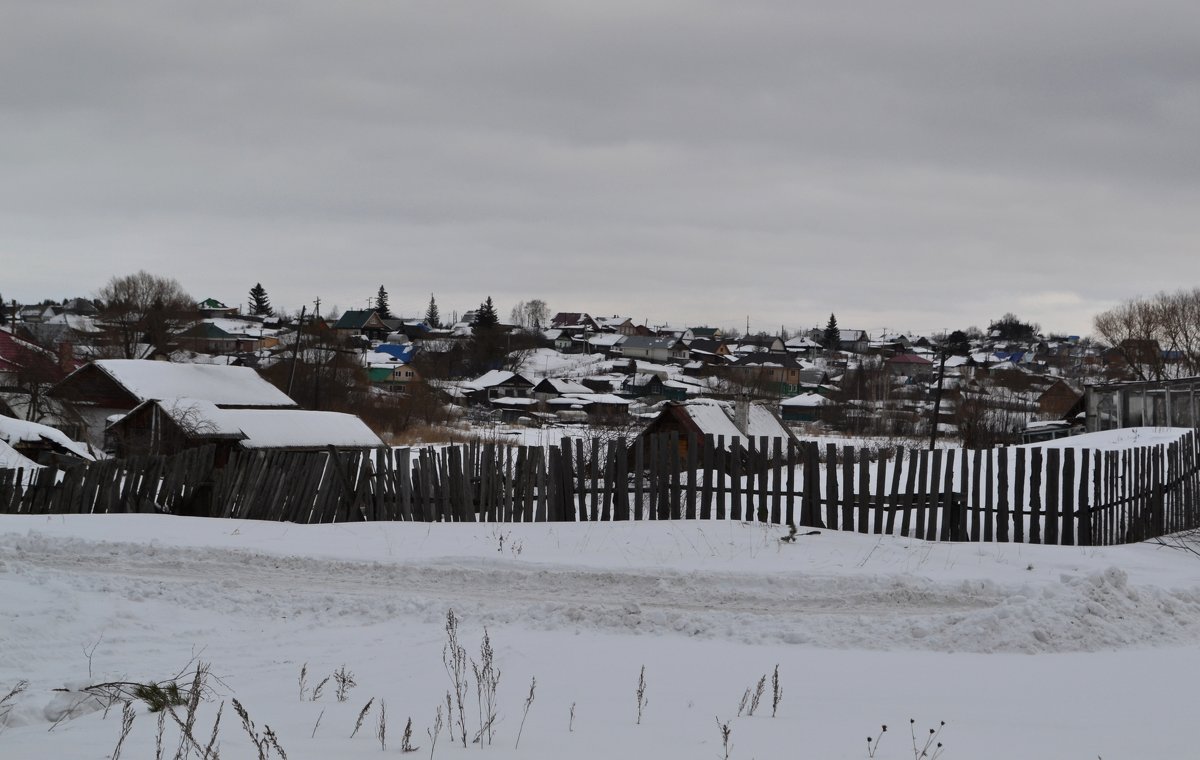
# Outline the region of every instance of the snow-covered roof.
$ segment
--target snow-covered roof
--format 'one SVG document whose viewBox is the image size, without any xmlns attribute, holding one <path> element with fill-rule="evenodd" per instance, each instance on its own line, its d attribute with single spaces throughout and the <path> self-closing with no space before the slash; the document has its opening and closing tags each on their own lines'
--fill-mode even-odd
<svg viewBox="0 0 1200 760">
<path fill-rule="evenodd" d="M 384 446 L 383 442 L 356 416 L 342 413 L 293 409 L 223 409 L 205 400 L 181 398 L 160 402 L 161 407 L 176 420 L 184 420 L 202 435 L 243 436 L 239 444 L 246 448 L 313 448 L 330 446 L 345 448 L 366 448 Z"/>
<path fill-rule="evenodd" d="M 787 407 L 814 407 L 828 405 L 833 402 L 817 393 L 803 393 L 780 402 L 780 406 Z"/>
<path fill-rule="evenodd" d="M 503 397 L 492 400 L 492 404 L 498 406 L 531 406 L 539 403 L 538 399 L 522 397 Z"/>
<path fill-rule="evenodd" d="M 545 378 L 539 385 L 543 383 L 549 386 L 551 391 L 560 394 L 573 394 L 580 393 L 587 394 L 593 391 L 589 388 L 579 383 L 570 380 L 555 378 Z"/>
<path fill-rule="evenodd" d="M 597 333 L 589 336 L 587 341 L 590 346 L 599 347 L 611 347 L 625 340 L 628 337 L 619 333 Z"/>
<path fill-rule="evenodd" d="M 269 336 L 276 336 L 281 331 L 269 327 L 265 327 L 263 323 L 257 321 L 231 318 L 210 318 L 201 321 L 211 324 L 232 335 L 244 335 L 252 337 Z"/>
<path fill-rule="evenodd" d="M 0 416 L 0 440 L 11 445 L 23 442 L 37 442 L 45 440 L 63 448 L 80 458 L 90 461 L 95 461 L 95 456 L 86 445 L 74 441 L 61 431 L 39 423 Z"/>
<path fill-rule="evenodd" d="M 463 388 L 471 388 L 477 390 L 481 390 L 497 386 L 514 379 L 528 383 L 530 382 L 518 374 L 505 370 L 490 370 L 490 371 L 475 379 L 463 384 Z"/>
<path fill-rule="evenodd" d="M 30 469 L 39 469 L 43 467 L 21 454 L 4 441 L 0 441 L 0 469 L 15 469 L 19 468 Z"/>
<path fill-rule="evenodd" d="M 748 412 L 747 429 L 745 436 L 735 425 L 733 403 L 702 398 L 687 401 L 683 407 L 703 433 L 718 436 L 725 436 L 727 440 L 736 438 L 744 440 L 748 437 L 789 438 L 790 434 L 771 411 L 761 404 L 750 404 Z"/>
<path fill-rule="evenodd" d="M 596 393 L 587 392 L 589 393 L 571 393 L 564 398 L 577 401 L 582 401 L 587 403 L 610 404 L 628 406 L 631 402 L 627 399 L 621 397 L 614 394 Z"/>
<path fill-rule="evenodd" d="M 220 406 L 281 407 L 297 406 L 292 399 L 269 383 L 252 368 L 214 365 L 184 364 L 144 360 L 98 360 L 92 363 L 140 400 L 187 398 L 203 399 Z"/>
</svg>

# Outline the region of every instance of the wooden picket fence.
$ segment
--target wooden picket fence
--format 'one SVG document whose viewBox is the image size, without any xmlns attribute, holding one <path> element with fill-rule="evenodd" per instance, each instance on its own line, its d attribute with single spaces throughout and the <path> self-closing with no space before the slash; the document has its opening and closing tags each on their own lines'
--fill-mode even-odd
<svg viewBox="0 0 1200 760">
<path fill-rule="evenodd" d="M 100 462 L 67 470 L 0 471 L 0 512 L 28 514 L 146 512 L 314 523 L 374 520 L 520 522 L 640 520 L 733 520 L 950 541 L 985 541 L 1091 545 L 1126 544 L 1200 526 L 1200 464 L 1194 432 L 1174 443 L 1113 451 L 1037 448 L 894 450 L 876 454 L 865 449 L 774 439 L 749 440 L 670 435 L 608 442 L 564 438 L 558 446 L 528 447 L 491 443 L 361 452 L 241 452 L 217 469 L 212 448 L 195 449 L 176 456 Z"/>
</svg>

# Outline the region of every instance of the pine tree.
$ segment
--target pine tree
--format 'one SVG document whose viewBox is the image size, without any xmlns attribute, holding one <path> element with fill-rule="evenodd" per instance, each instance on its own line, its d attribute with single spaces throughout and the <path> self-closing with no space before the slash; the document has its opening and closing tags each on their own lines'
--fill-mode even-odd
<svg viewBox="0 0 1200 760">
<path fill-rule="evenodd" d="M 439 310 L 432 292 L 429 303 L 424 319 L 424 322 L 430 327 L 436 329 L 441 327 Z"/>
<path fill-rule="evenodd" d="M 251 314 L 257 316 L 272 316 L 274 312 L 265 289 L 260 283 L 256 283 L 249 292 L 251 307 Z"/>
<path fill-rule="evenodd" d="M 383 285 L 380 285 L 376 299 L 375 311 L 381 319 L 391 319 L 392 316 L 389 308 L 388 299 L 388 295 Z"/>
<path fill-rule="evenodd" d="M 825 348 L 830 351 L 840 351 L 840 332 L 835 315 L 831 313 L 829 320 L 824 330 L 823 336 Z"/>
<path fill-rule="evenodd" d="M 486 300 L 481 304 L 479 309 L 476 314 L 476 318 L 473 326 L 476 330 L 496 328 L 499 324 L 498 317 L 491 296 L 488 296 Z"/>
</svg>

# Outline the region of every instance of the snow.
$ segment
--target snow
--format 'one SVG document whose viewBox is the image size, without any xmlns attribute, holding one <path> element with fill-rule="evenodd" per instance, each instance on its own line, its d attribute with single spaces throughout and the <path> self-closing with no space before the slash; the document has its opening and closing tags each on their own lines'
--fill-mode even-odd
<svg viewBox="0 0 1200 760">
<path fill-rule="evenodd" d="M 180 398 L 204 399 L 219 405 L 271 407 L 295 407 L 295 402 L 265 380 L 253 368 L 212 365 L 184 364 L 143 360 L 98 360 L 93 363 L 102 371 L 112 377 L 140 400 Z"/>
<path fill-rule="evenodd" d="M 371 448 L 383 446 L 382 440 L 354 415 L 334 412 L 291 409 L 222 409 L 210 402 L 197 399 L 174 399 L 162 403 L 163 409 L 175 419 L 183 421 L 189 428 L 206 435 L 243 435 L 240 445 L 246 448 L 308 448 L 332 446 L 347 448 Z"/>
<path fill-rule="evenodd" d="M 1176 442 L 1192 430 L 1188 428 L 1167 427 L 1132 427 L 1084 434 L 1023 445 L 1018 448 L 1069 448 L 1082 449 L 1087 448 L 1099 451 L 1112 451 L 1147 446 L 1169 445 Z"/>
<path fill-rule="evenodd" d="M 9 444 L 14 444 L 20 442 L 37 442 L 46 439 L 85 460 L 92 461 L 96 458 L 92 451 L 85 445 L 72 440 L 64 433 L 54 428 L 39 423 L 16 419 L 0 415 L 0 440 Z"/>
<path fill-rule="evenodd" d="M 828 405 L 832 403 L 825 397 L 819 394 L 818 393 L 803 393 L 780 402 L 780 406 L 785 407 L 815 407 Z"/>
<path fill-rule="evenodd" d="M 43 467 L 32 460 L 19 453 L 6 442 L 0 438 L 0 469 L 39 469 Z"/>
<path fill-rule="evenodd" d="M 308 525 L 145 516 L 0 516 L 0 696 L 23 678 L 31 682 L 0 727 L 0 754 L 15 758 L 108 758 L 119 731 L 120 711 L 83 711 L 50 728 L 77 696 L 52 690 L 117 679 L 170 678 L 196 656 L 212 664 L 214 699 L 201 705 L 197 722 L 206 738 L 220 701 L 226 702 L 220 737 L 222 757 L 256 756 L 228 705 L 236 697 L 259 727 L 270 724 L 290 758 L 364 758 L 399 754 L 399 735 L 411 715 L 420 758 L 429 756 L 428 728 L 449 684 L 441 660 L 447 609 L 460 619 L 460 640 L 474 659 L 486 625 L 501 673 L 496 743 L 483 751 L 496 758 L 723 758 L 714 716 L 731 724 L 732 758 L 862 758 L 864 738 L 888 723 L 877 758 L 912 758 L 905 723 L 912 717 L 920 733 L 942 721 L 947 758 L 1187 757 L 1193 746 L 1190 693 L 1200 657 L 1200 558 L 1151 544 L 1106 548 L 933 543 L 827 532 L 782 544 L 778 528 L 715 521 L 512 525 L 379 523 Z M 318 702 L 299 700 L 297 677 L 307 663 L 310 686 L 343 664 L 358 681 L 345 703 L 336 701 L 331 683 Z M 736 716 L 740 695 L 778 664 L 783 697 L 772 719 L 770 685 L 756 716 Z M 140 705 L 122 757 L 154 757 L 155 718 Z M 355 718 L 369 698 L 387 701 L 388 752 L 373 738 L 377 707 L 356 739 L 349 739 Z M 452 744 L 443 731 L 435 758 L 468 758 L 482 750 Z M 648 700 L 638 726 L 634 691 L 644 665 Z M 513 746 L 531 681 L 537 685 L 518 749 Z M 469 734 L 478 725 L 473 687 L 466 711 Z"/>
</svg>

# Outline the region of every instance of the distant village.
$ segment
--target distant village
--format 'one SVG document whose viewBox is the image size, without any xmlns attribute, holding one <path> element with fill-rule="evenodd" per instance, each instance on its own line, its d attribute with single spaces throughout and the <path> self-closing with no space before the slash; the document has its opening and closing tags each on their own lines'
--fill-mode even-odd
<svg viewBox="0 0 1200 760">
<path fill-rule="evenodd" d="M 228 451 L 251 448 L 306 450 L 373 447 L 458 439 L 510 428 L 563 427 L 632 437 L 653 430 L 732 436 L 865 436 L 977 447 L 1041 440 L 1082 430 L 1087 386 L 1139 378 L 1137 351 L 1164 356 L 1157 345 L 1104 345 L 1085 337 L 1047 334 L 1009 313 L 989 323 L 987 330 L 957 330 L 940 335 L 878 334 L 838 324 L 835 313 L 821 326 L 794 334 L 750 334 L 704 325 L 646 325 L 626 316 L 584 311 L 550 311 L 542 301 L 522 302 L 502 318 L 490 299 L 444 323 L 433 295 L 420 318 L 393 315 L 382 285 L 370 309 L 277 315 L 262 284 L 253 286 L 247 306 L 228 305 L 216 296 L 193 302 L 176 283 L 142 273 L 113 280 L 99 298 L 23 305 L 11 302 L 0 309 L 0 439 L 15 455 L 43 465 L 68 459 L 170 453 L 213 442 Z"/>
</svg>

